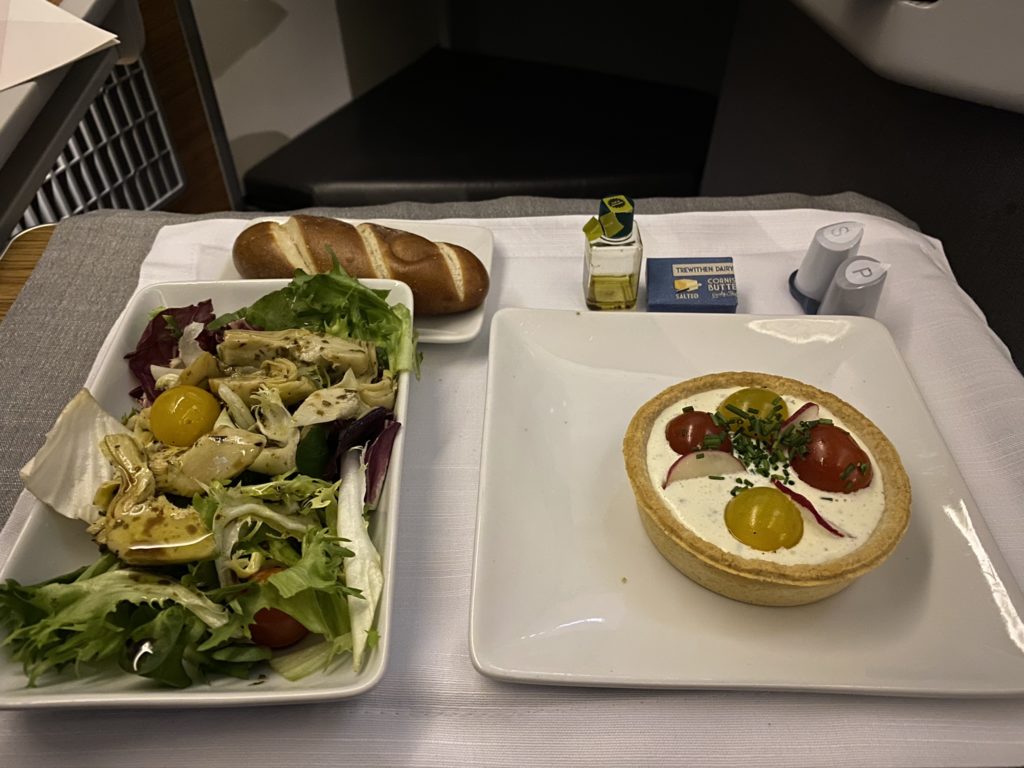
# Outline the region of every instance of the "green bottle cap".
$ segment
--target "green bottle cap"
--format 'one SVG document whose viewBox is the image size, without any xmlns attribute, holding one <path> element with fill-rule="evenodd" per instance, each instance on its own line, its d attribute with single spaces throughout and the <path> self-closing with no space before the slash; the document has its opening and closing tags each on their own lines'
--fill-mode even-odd
<svg viewBox="0 0 1024 768">
<path fill-rule="evenodd" d="M 584 225 L 583 230 L 589 240 L 593 241 L 603 237 L 609 239 L 620 240 L 629 237 L 633 230 L 634 204 L 632 199 L 623 195 L 617 195 L 604 198 L 600 201 L 599 212 L 597 218 L 592 218 Z"/>
</svg>

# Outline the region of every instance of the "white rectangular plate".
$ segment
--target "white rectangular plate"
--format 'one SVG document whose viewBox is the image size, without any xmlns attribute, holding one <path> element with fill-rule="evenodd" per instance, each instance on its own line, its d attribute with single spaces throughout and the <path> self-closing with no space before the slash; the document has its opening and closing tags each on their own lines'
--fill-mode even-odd
<svg viewBox="0 0 1024 768">
<path fill-rule="evenodd" d="M 399 220 L 373 219 L 374 223 L 410 232 L 436 242 L 445 242 L 461 246 L 472 252 L 481 262 L 493 279 L 492 265 L 494 245 L 492 231 L 482 227 L 425 220 Z M 413 319 L 420 343 L 454 344 L 471 341 L 480 333 L 484 321 L 486 301 L 479 308 L 452 315 L 418 316 Z M 234 240 L 233 236 L 228 242 L 203 244 L 203 259 L 200 263 L 198 279 L 232 280 L 241 278 L 232 262 L 231 250 Z M 269 216 L 238 223 L 248 225 L 257 221 L 270 221 L 285 222 L 286 216 Z M 358 220 L 344 219 L 352 224 L 359 224 Z"/>
<path fill-rule="evenodd" d="M 637 687 L 801 690 L 906 695 L 1024 695 L 1024 626 L 1019 615 L 1024 599 L 996 549 L 967 488 L 886 328 L 865 318 L 591 313 L 536 310 L 501 310 L 492 324 L 471 607 L 471 656 L 478 671 L 500 679 L 534 683 Z M 670 384 L 703 374 L 746 369 L 793 377 L 837 394 L 865 413 L 888 435 L 902 456 L 913 487 L 913 510 L 909 531 L 890 559 L 840 594 L 813 605 L 793 608 L 758 607 L 735 602 L 697 586 L 666 562 L 644 534 L 623 465 L 621 443 L 629 419 L 641 404 Z"/>
<path fill-rule="evenodd" d="M 28 688 L 20 664 L 14 663 L 5 649 L 0 649 L 0 708 L 34 708 L 104 706 L 156 707 L 269 705 L 344 698 L 365 692 L 377 684 L 384 672 L 388 655 L 399 489 L 405 429 L 400 429 L 395 443 L 381 504 L 371 521 L 370 533 L 382 558 L 384 585 L 376 620 L 381 640 L 357 675 L 344 660 L 338 669 L 291 683 L 266 669 L 266 679 L 259 681 L 222 678 L 182 690 L 162 688 L 145 679 L 113 671 L 78 679 L 69 673 L 45 681 L 35 688 Z M 129 412 L 135 403 L 128 394 L 136 384 L 122 355 L 133 350 L 154 309 L 162 307 L 185 306 L 212 298 L 215 313 L 222 314 L 252 304 L 258 298 L 287 284 L 288 280 L 169 283 L 150 285 L 136 292 L 111 332 L 86 386 L 108 412 L 116 416 Z M 84 522 L 64 518 L 24 491 L 16 506 L 29 505 L 30 515 L 0 572 L 0 580 L 13 578 L 24 584 L 38 583 L 95 561 L 99 551 L 86 532 Z M 389 280 L 365 280 L 371 288 L 390 290 L 389 302 L 411 304 L 411 293 L 405 284 Z M 406 424 L 409 375 L 400 373 L 395 412 L 398 422 Z"/>
</svg>

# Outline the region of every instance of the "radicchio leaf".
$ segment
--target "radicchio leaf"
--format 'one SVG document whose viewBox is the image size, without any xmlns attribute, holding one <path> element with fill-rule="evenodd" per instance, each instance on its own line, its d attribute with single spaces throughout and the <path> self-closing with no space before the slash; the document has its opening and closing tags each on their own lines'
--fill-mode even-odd
<svg viewBox="0 0 1024 768">
<path fill-rule="evenodd" d="M 350 448 L 367 444 L 381 433 L 392 414 L 388 409 L 377 406 L 358 419 L 344 422 L 338 435 L 336 451 L 340 459 Z"/>
<path fill-rule="evenodd" d="M 399 422 L 391 420 L 366 451 L 365 458 L 367 478 L 366 494 L 364 500 L 365 505 L 371 509 L 375 509 L 378 505 L 389 465 L 393 445 L 401 426 Z"/>
<path fill-rule="evenodd" d="M 125 355 L 130 369 L 141 385 L 132 395 L 138 397 L 144 394 L 151 402 L 157 396 L 156 382 L 150 370 L 150 365 L 165 366 L 178 355 L 178 341 L 182 330 L 190 323 L 197 322 L 207 324 L 214 319 L 212 301 L 208 299 L 197 304 L 184 307 L 162 309 L 152 319 L 143 332 L 134 352 Z M 196 340 L 204 351 L 215 352 L 216 336 L 205 329 Z"/>
</svg>

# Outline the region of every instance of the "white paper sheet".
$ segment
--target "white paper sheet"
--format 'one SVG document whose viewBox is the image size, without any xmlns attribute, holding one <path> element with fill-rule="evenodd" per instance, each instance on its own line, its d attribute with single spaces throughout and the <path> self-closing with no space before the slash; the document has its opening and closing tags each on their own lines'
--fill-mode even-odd
<svg viewBox="0 0 1024 768">
<path fill-rule="evenodd" d="M 116 35 L 85 22 L 47 0 L 0 0 L 0 91 L 28 81 L 118 43 Z"/>
</svg>

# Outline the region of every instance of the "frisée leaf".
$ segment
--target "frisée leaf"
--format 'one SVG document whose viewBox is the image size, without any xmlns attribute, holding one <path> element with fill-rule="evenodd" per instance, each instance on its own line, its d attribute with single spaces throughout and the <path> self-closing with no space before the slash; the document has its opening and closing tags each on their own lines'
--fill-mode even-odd
<svg viewBox="0 0 1024 768">
<path fill-rule="evenodd" d="M 215 628 L 229 621 L 227 611 L 221 606 L 169 579 L 132 569 L 110 568 L 90 568 L 67 581 L 59 579 L 32 587 L 23 586 L 12 580 L 0 587 L 0 616 L 10 632 L 4 643 L 12 648 L 14 658 L 22 663 L 30 685 L 51 670 L 58 670 L 69 664 L 90 664 L 117 657 L 130 635 L 128 629 L 107 619 L 124 602 L 140 605 L 178 604 L 208 628 Z M 113 563 L 109 557 L 102 562 Z"/>
</svg>

